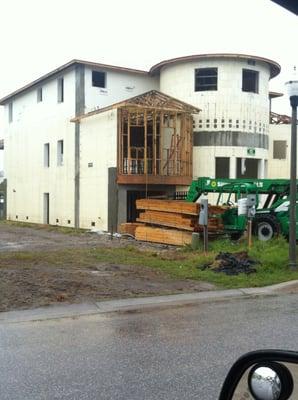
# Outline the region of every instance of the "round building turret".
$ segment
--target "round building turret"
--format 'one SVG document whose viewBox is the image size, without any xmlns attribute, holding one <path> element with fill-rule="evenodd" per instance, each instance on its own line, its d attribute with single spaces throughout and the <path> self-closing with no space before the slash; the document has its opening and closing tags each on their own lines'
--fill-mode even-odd
<svg viewBox="0 0 298 400">
<path fill-rule="evenodd" d="M 161 62 L 151 68 L 151 74 L 160 74 L 160 90 L 164 93 L 179 99 L 200 108 L 201 112 L 194 116 L 193 151 L 193 176 L 210 176 L 220 178 L 228 177 L 233 178 L 237 177 L 262 178 L 266 176 L 268 155 L 269 107 L 269 80 L 279 74 L 281 68 L 276 62 L 256 56 L 233 54 L 211 54 L 182 57 Z"/>
</svg>

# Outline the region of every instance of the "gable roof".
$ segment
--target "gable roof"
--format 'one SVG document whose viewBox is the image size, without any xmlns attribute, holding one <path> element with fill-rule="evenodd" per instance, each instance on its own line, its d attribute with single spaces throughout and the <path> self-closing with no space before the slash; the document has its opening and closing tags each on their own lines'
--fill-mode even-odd
<svg viewBox="0 0 298 400">
<path fill-rule="evenodd" d="M 134 69 L 111 65 L 86 61 L 82 60 L 74 59 L 69 62 L 53 70 L 28 84 L 13 92 L 0 99 L 0 105 L 4 105 L 6 103 L 12 98 L 17 95 L 35 86 L 39 85 L 46 80 L 55 76 L 66 70 L 74 67 L 77 65 L 83 65 L 88 66 L 92 68 L 105 69 L 125 72 L 138 74 L 143 75 L 148 75 L 148 72 L 146 71 Z"/>
<path fill-rule="evenodd" d="M 152 90 L 139 95 L 135 96 L 100 109 L 95 110 L 71 119 L 71 122 L 76 122 L 88 117 L 107 111 L 113 109 L 121 108 L 126 107 L 133 107 L 143 109 L 157 109 L 167 111 L 180 112 L 184 112 L 192 114 L 197 113 L 201 111 L 200 109 L 182 101 L 156 90 Z"/>
</svg>

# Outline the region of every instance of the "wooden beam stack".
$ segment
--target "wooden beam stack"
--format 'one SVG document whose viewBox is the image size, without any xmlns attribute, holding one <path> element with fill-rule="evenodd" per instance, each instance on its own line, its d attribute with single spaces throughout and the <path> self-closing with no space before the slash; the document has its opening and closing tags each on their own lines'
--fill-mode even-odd
<svg viewBox="0 0 298 400">
<path fill-rule="evenodd" d="M 143 226 L 143 224 L 139 223 L 123 223 L 121 224 L 120 225 L 119 230 L 121 234 L 128 234 L 134 236 L 135 236 L 135 232 L 137 227 L 139 226 Z"/>
<path fill-rule="evenodd" d="M 200 209 L 200 204 L 190 202 L 174 200 L 142 199 L 136 201 L 136 208 L 142 211 L 137 219 L 140 225 L 135 228 L 135 236 L 137 240 L 176 245 L 183 245 L 191 243 L 192 232 L 198 232 L 203 229 L 198 223 L 198 217 Z M 226 209 L 225 207 L 215 206 L 209 206 L 209 211 L 208 228 L 210 232 L 217 233 L 223 232 L 223 227 L 220 216 Z"/>
</svg>

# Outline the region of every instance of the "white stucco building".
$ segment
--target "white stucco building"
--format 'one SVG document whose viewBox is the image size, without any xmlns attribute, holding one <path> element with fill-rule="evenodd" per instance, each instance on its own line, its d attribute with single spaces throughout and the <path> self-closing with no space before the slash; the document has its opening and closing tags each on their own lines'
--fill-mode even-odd
<svg viewBox="0 0 298 400">
<path fill-rule="evenodd" d="M 7 179 L 7 219 L 88 228 L 93 226 L 107 230 L 116 230 L 119 223 L 134 220 L 136 216 L 135 199 L 148 195 L 172 195 L 179 190 L 186 190 L 192 179 L 199 176 L 226 177 L 275 177 L 288 176 L 286 162 L 272 157 L 281 155 L 278 143 L 273 156 L 273 141 L 281 140 L 289 129 L 288 125 L 269 127 L 269 80 L 279 73 L 280 67 L 276 62 L 259 57 L 235 54 L 213 54 L 192 56 L 164 61 L 152 67 L 149 72 L 75 60 L 64 65 L 0 100 L 5 109 L 4 133 L 5 137 L 5 172 Z"/>
<path fill-rule="evenodd" d="M 190 56 L 162 62 L 151 69 L 153 73 L 160 73 L 160 90 L 201 108 L 202 112 L 195 117 L 194 142 L 194 176 L 212 176 L 236 178 L 236 177 L 251 176 L 262 178 L 266 175 L 268 156 L 269 110 L 269 80 L 278 74 L 280 70 L 279 65 L 273 61 L 258 57 L 250 57 L 237 54 L 215 54 L 211 55 Z M 241 159 L 246 159 L 246 172 L 241 174 Z M 242 161 L 242 173 L 244 171 Z"/>
</svg>

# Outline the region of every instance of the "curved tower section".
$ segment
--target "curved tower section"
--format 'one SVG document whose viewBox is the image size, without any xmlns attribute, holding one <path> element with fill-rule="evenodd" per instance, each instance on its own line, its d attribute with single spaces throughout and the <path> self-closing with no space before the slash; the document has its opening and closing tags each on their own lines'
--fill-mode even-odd
<svg viewBox="0 0 298 400">
<path fill-rule="evenodd" d="M 211 54 L 190 56 L 164 61 L 152 67 L 151 74 L 160 74 L 160 91 L 191 104 L 201 109 L 200 113 L 194 116 L 193 155 L 193 177 L 208 176 L 219 178 L 229 177 L 234 178 L 264 178 L 267 174 L 269 119 L 269 80 L 280 73 L 280 67 L 276 62 L 260 57 L 236 54 Z"/>
</svg>

